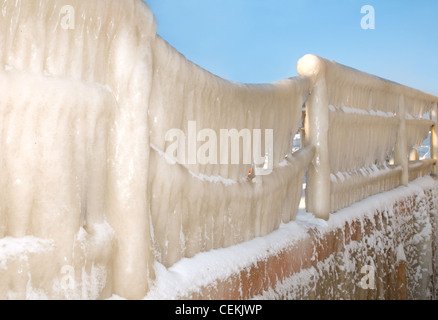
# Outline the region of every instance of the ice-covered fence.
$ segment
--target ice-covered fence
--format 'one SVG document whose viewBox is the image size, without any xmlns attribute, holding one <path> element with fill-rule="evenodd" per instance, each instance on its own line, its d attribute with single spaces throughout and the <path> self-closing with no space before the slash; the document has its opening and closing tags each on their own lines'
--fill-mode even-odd
<svg viewBox="0 0 438 320">
<path fill-rule="evenodd" d="M 374 193 L 393 188 L 428 171 L 433 162 L 407 161 L 408 149 L 424 137 L 433 122 L 416 118 L 429 110 L 436 122 L 436 98 L 312 56 L 299 62 L 300 78 L 287 79 L 266 85 L 246 85 L 220 79 L 187 60 L 157 35 L 154 17 L 146 4 L 139 0 L 3 0 L 0 15 L 0 156 L 0 234 L 2 249 L 35 242 L 35 248 L 2 255 L 0 280 L 8 286 L 0 288 L 0 296 L 27 296 L 30 287 L 52 298 L 87 297 L 105 297 L 112 293 L 129 298 L 143 298 L 154 276 L 154 262 L 169 266 L 182 258 L 215 248 L 226 247 L 269 233 L 295 217 L 300 199 L 303 178 L 309 163 L 313 160 L 307 179 L 307 210 L 326 219 L 329 212 Z M 292 154 L 293 141 L 299 122 L 304 101 L 307 105 L 305 148 Z M 73 287 L 63 286 L 66 269 L 72 271 Z M 432 130 L 433 158 L 438 154 L 436 132 Z M 385 164 L 395 148 L 395 166 Z M 238 146 L 237 154 L 233 153 L 233 140 Z M 177 154 L 168 151 L 176 146 Z M 40 251 L 42 255 L 26 256 Z M 263 168 L 258 167 L 262 158 Z"/>
<path fill-rule="evenodd" d="M 62 281 L 64 267 L 76 269 L 74 281 L 83 284 L 85 275 L 97 265 L 101 273 L 94 273 L 96 287 L 130 298 L 142 298 L 154 277 L 154 261 L 169 266 L 183 257 L 191 257 L 199 252 L 231 245 L 268 234 L 280 225 L 294 219 L 300 200 L 304 173 L 313 155 L 312 145 L 291 155 L 293 139 L 300 121 L 302 106 L 309 92 L 310 80 L 296 78 L 265 85 L 245 85 L 220 79 L 188 61 L 156 34 L 156 22 L 147 5 L 140 0 L 59 0 L 17 1 L 3 0 L 0 16 L 0 88 L 4 93 L 0 100 L 1 191 L 0 198 L 0 237 L 36 237 L 54 240 L 55 251 L 50 263 L 51 276 L 32 277 L 33 281 L 52 297 L 75 296 L 54 288 Z M 187 161 L 169 162 L 169 132 L 178 131 L 185 137 Z M 260 169 L 254 159 L 256 153 L 268 165 L 266 175 L 248 175 Z M 233 149 L 224 147 L 236 138 L 241 140 L 237 164 L 233 163 Z M 12 269 L 0 275 L 12 284 L 17 276 Z M 29 268 L 29 274 L 39 274 L 44 265 Z M 197 162 L 200 151 L 210 160 L 206 163 Z M 15 289 L 23 294 L 27 282 L 23 280 Z M 244 163 L 248 151 L 245 146 L 251 149 L 252 162 Z M 272 145 L 266 144 L 268 130 L 272 130 Z M 228 130 L 228 135 L 222 142 L 222 130 Z M 211 157 L 215 147 L 219 150 L 216 158 Z M 205 128 L 216 135 L 205 136 Z M 79 286 L 71 290 L 87 291 Z M 102 230 L 109 231 L 102 237 Z"/>
<path fill-rule="evenodd" d="M 79 286 L 91 271 L 86 265 L 99 266 L 100 273 L 94 275 L 93 284 L 100 289 L 95 297 L 101 296 L 104 287 L 125 297 L 141 297 L 147 291 L 149 279 L 153 276 L 152 242 L 150 232 L 147 181 L 149 174 L 149 133 L 147 109 L 152 82 L 152 53 L 151 44 L 157 32 L 153 14 L 141 0 L 54 0 L 18 1 L 2 0 L 0 16 L 0 141 L 1 155 L 0 236 L 21 237 L 32 235 L 55 240 L 56 254 L 48 263 L 36 266 L 29 282 L 53 297 L 67 297 L 68 290 L 54 290 L 65 275 L 61 270 L 75 270 L 76 292 L 86 292 L 87 288 Z M 94 237 L 108 221 L 115 233 L 114 243 L 110 241 L 111 235 Z M 6 295 L 5 290 L 25 292 L 27 280 L 22 287 L 12 285 L 1 289 L 0 296 Z M 44 269 L 53 270 L 49 276 L 36 277 Z M 19 276 L 11 267 L 9 283 Z M 90 254 L 79 254 L 81 248 Z M 104 241 L 105 246 L 99 246 L 99 241 Z"/>
<path fill-rule="evenodd" d="M 434 148 L 435 159 L 409 162 L 409 152 L 413 146 L 419 146 L 429 133 L 435 122 L 422 118 L 425 113 L 436 114 L 438 98 L 410 88 L 353 69 L 313 55 L 306 55 L 298 63 L 298 72 L 303 77 L 313 79 L 313 88 L 306 105 L 306 128 L 305 145 L 316 145 L 316 155 L 307 175 L 306 204 L 307 210 L 319 217 L 327 219 L 330 213 L 374 194 L 395 188 L 400 185 L 407 185 L 409 180 L 431 172 L 436 159 L 436 142 Z M 394 163 L 389 162 L 392 157 Z"/>
<path fill-rule="evenodd" d="M 247 85 L 230 82 L 217 77 L 188 61 L 158 36 L 153 43 L 153 82 L 148 111 L 151 147 L 149 184 L 151 221 L 154 234 L 154 247 L 157 260 L 168 267 L 183 257 L 190 257 L 199 252 L 232 245 L 269 233 L 277 228 L 281 222 L 286 223 L 294 219 L 300 201 L 303 177 L 308 164 L 313 155 L 313 147 L 308 148 L 292 155 L 292 143 L 300 121 L 302 106 L 308 94 L 309 81 L 295 78 L 264 85 Z M 232 164 L 232 150 L 223 158 L 223 143 L 221 130 L 247 130 L 254 143 L 249 147 L 250 157 L 257 142 L 253 133 L 259 129 L 266 142 L 265 130 L 273 130 L 273 148 L 272 159 L 264 159 L 273 164 L 272 173 L 248 178 L 248 172 L 257 168 L 251 163 L 243 163 L 244 141 L 240 141 L 240 159 L 238 164 Z M 175 163 L 168 163 L 166 151 L 175 140 L 166 141 L 166 134 L 176 129 L 183 133 L 185 158 Z M 193 139 L 198 139 L 193 146 L 194 152 L 206 152 L 199 149 L 207 142 L 213 142 L 218 151 L 208 163 L 199 163 L 198 159 L 189 160 L 191 151 L 189 145 Z M 211 131 L 215 135 L 200 139 L 203 128 Z M 262 148 L 261 156 L 265 156 L 268 150 Z M 225 136 L 226 140 L 232 143 L 231 138 Z"/>
</svg>

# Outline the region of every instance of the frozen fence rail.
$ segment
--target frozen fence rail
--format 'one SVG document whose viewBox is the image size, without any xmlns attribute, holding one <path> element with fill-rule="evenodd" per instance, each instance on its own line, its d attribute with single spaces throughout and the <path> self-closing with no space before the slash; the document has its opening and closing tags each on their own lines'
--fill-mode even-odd
<svg viewBox="0 0 438 320">
<path fill-rule="evenodd" d="M 306 130 L 305 145 L 316 145 L 316 155 L 307 175 L 306 206 L 307 210 L 324 219 L 328 219 L 330 213 L 374 194 L 395 188 L 400 185 L 407 185 L 409 180 L 431 172 L 431 168 L 436 162 L 437 147 L 435 138 L 433 147 L 433 160 L 418 162 L 409 165 L 409 152 L 412 147 L 420 145 L 432 128 L 432 136 L 436 138 L 435 121 L 422 118 L 425 113 L 429 113 L 436 120 L 438 98 L 405 86 L 373 76 L 313 55 L 306 55 L 297 63 L 300 76 L 313 79 L 312 93 L 306 103 Z M 387 162 L 394 157 L 394 163 Z"/>
<path fill-rule="evenodd" d="M 148 109 L 151 150 L 148 183 L 151 223 L 154 233 L 154 251 L 159 262 L 169 267 L 183 257 L 191 257 L 200 252 L 233 245 L 269 233 L 278 228 L 281 222 L 286 223 L 294 219 L 300 202 L 303 177 L 313 154 L 313 146 L 291 155 L 293 139 L 301 119 L 302 106 L 308 95 L 310 83 L 308 79 L 293 78 L 263 85 L 250 85 L 231 82 L 213 75 L 187 60 L 157 35 L 152 43 L 153 61 L 153 77 Z M 248 179 L 249 170 L 256 170 L 252 162 L 244 164 L 243 159 L 248 151 L 254 159 L 254 138 L 248 150 L 244 150 L 244 136 L 239 144 L 240 160 L 233 164 L 232 150 L 223 158 L 222 130 L 245 130 L 251 134 L 256 130 L 266 131 L 272 129 L 274 146 L 272 155 L 272 173 Z M 200 145 L 213 143 L 220 151 L 205 163 L 199 163 L 198 159 L 188 160 L 192 155 L 188 144 L 199 138 L 205 128 L 214 133 L 192 144 L 195 153 L 201 152 Z M 165 159 L 170 155 L 165 151 L 176 141 L 173 136 L 170 142 L 166 137 L 170 131 L 182 134 L 185 158 L 170 164 Z M 214 145 L 208 152 L 214 151 Z"/>
<path fill-rule="evenodd" d="M 84 279 L 94 271 L 95 297 L 111 293 L 130 298 L 143 298 L 154 275 L 154 261 L 169 266 L 184 257 L 191 257 L 199 252 L 231 245 L 264 235 L 294 219 L 300 201 L 303 177 L 313 154 L 312 146 L 291 155 L 292 141 L 300 121 L 302 106 L 309 92 L 310 80 L 296 78 L 265 85 L 244 85 L 220 79 L 188 61 L 156 34 L 156 22 L 145 2 L 132 0 L 72 0 L 4 1 L 0 21 L 0 88 L 6 94 L 0 100 L 1 193 L 0 198 L 0 237 L 23 237 L 31 235 L 55 241 L 56 250 L 52 252 L 50 272 L 53 277 L 36 276 L 44 266 L 28 263 L 34 285 L 53 297 L 75 297 L 86 291 Z M 219 136 L 221 129 L 273 131 L 274 149 L 268 160 L 272 167 L 272 174 L 247 179 L 252 163 L 232 164 L 232 152 L 223 162 L 203 164 L 188 162 L 170 164 L 165 160 L 169 143 L 165 137 L 169 130 L 180 130 L 190 138 L 189 122 L 194 122 L 199 130 L 209 128 Z M 73 279 L 78 285 L 69 291 L 58 290 L 66 266 L 75 272 Z M 15 290 L 23 296 L 26 291 L 26 279 L 19 285 L 0 289 L 0 298 Z M 75 11 L 74 27 L 66 28 L 62 21 L 64 8 Z M 15 284 L 15 268 L 2 272 L 2 279 Z M 202 133 L 194 132 L 195 140 L 202 140 Z M 195 141 L 195 153 L 202 144 Z"/>
</svg>

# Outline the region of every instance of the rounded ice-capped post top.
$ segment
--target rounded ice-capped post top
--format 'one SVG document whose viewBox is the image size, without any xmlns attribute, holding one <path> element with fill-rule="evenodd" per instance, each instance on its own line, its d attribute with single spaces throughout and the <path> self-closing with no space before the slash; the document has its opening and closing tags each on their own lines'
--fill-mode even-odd
<svg viewBox="0 0 438 320">
<path fill-rule="evenodd" d="M 300 76 L 304 76 L 311 77 L 317 76 L 323 73 L 325 69 L 325 64 L 324 59 L 312 54 L 307 54 L 304 56 L 298 61 L 297 66 L 297 71 Z"/>
</svg>

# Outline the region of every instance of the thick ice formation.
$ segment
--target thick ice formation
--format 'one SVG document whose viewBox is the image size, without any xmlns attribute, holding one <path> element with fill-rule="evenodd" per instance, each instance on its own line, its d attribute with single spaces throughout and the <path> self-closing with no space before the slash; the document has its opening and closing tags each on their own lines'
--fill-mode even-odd
<svg viewBox="0 0 438 320">
<path fill-rule="evenodd" d="M 150 130 L 150 140 L 154 150 L 150 157 L 150 168 L 155 168 L 149 179 L 151 218 L 154 235 L 156 259 L 168 267 L 185 256 L 190 257 L 201 251 L 228 246 L 267 234 L 278 228 L 280 222 L 288 222 L 295 217 L 301 195 L 301 187 L 306 167 L 313 155 L 312 147 L 290 156 L 293 138 L 300 122 L 302 105 L 308 94 L 308 81 L 298 79 L 289 79 L 266 85 L 248 85 L 233 83 L 219 78 L 189 62 L 158 36 L 153 44 L 154 60 L 153 83 L 148 113 Z M 220 164 L 219 157 L 215 158 L 217 164 L 191 164 L 185 163 L 169 164 L 165 158 L 165 151 L 171 142 L 165 140 L 166 132 L 173 129 L 180 129 L 189 139 L 189 121 L 194 121 L 198 131 L 207 128 L 217 133 L 218 140 L 221 129 L 253 130 L 259 129 L 263 132 L 267 129 L 273 129 L 273 174 L 247 179 L 251 164 L 232 165 L 230 152 L 226 164 Z M 288 154 L 287 166 L 279 166 Z M 203 144 L 198 141 L 195 150 Z M 189 148 L 187 140 L 185 147 Z"/>
<path fill-rule="evenodd" d="M 81 274 L 82 266 L 101 265 L 108 279 L 101 279 L 109 289 L 127 297 L 140 297 L 145 294 L 153 268 L 147 196 L 147 183 L 149 147 L 147 109 L 152 77 L 152 57 L 151 42 L 155 36 L 155 20 L 149 9 L 140 1 L 129 0 L 125 1 L 111 0 L 105 1 L 65 0 L 16 1 L 2 0 L 0 25 L 0 78 L 3 95 L 0 101 L 1 162 L 2 170 L 0 181 L 3 191 L 0 200 L 1 234 L 18 237 L 29 235 L 55 240 L 56 254 L 47 260 L 52 264 L 50 277 L 39 278 L 32 272 L 32 282 L 40 286 L 52 297 L 66 297 L 67 292 L 53 292 L 54 282 L 62 280 L 61 268 L 66 265 L 75 266 L 77 284 L 85 279 Z M 75 254 L 75 242 L 83 225 L 88 238 L 93 238 L 95 226 L 107 220 L 115 232 L 115 245 L 105 239 L 106 248 L 95 245 L 90 254 L 80 251 Z M 75 28 L 65 28 L 62 11 L 65 6 L 74 8 Z M 24 292 L 26 287 L 2 288 L 2 294 L 9 289 Z M 8 271 L 11 279 L 18 276 L 12 267 Z M 46 263 L 40 263 L 30 268 L 48 268 Z M 97 296 L 108 295 L 108 290 L 101 289 Z M 91 239 L 87 246 L 93 247 Z"/>
<path fill-rule="evenodd" d="M 400 185 L 407 185 L 408 181 L 414 177 L 422 176 L 427 169 L 431 169 L 431 162 L 423 163 L 422 170 L 416 169 L 410 173 L 408 160 L 409 152 L 412 147 L 421 145 L 434 124 L 431 120 L 421 119 L 422 115 L 436 110 L 436 97 L 350 68 L 313 55 L 306 55 L 298 63 L 297 68 L 300 75 L 305 78 L 309 77 L 313 79 L 312 92 L 306 103 L 307 116 L 306 123 L 306 144 L 316 145 L 316 156 L 309 169 L 307 179 L 306 202 L 307 209 L 319 217 L 327 219 L 330 212 L 336 211 L 373 194 L 388 190 Z M 387 163 L 391 158 L 395 158 L 395 166 L 389 168 Z M 349 179 L 332 179 L 338 174 L 345 175 Z M 378 172 L 371 175 L 367 174 L 368 169 Z"/>
<path fill-rule="evenodd" d="M 313 153 L 312 145 L 291 155 L 293 138 L 300 122 L 302 105 L 308 95 L 309 81 L 300 79 L 288 79 L 268 85 L 244 85 L 220 79 L 188 61 L 156 34 L 155 19 L 146 4 L 132 0 L 68 1 L 61 0 L 17 1 L 3 0 L 0 22 L 0 86 L 4 94 L 0 100 L 1 167 L 0 184 L 3 191 L 0 197 L 0 237 L 18 237 L 33 236 L 54 241 L 55 250 L 45 258 L 53 264 L 43 275 L 37 271 L 45 265 L 38 260 L 27 259 L 30 278 L 11 288 L 3 288 L 0 294 L 25 295 L 28 281 L 50 297 L 78 298 L 77 289 L 86 292 L 90 277 L 94 277 L 95 289 L 92 297 L 103 297 L 110 291 L 129 298 L 139 298 L 145 295 L 154 276 L 154 259 L 168 267 L 183 257 L 189 257 L 199 252 L 234 244 L 268 233 L 294 218 L 299 204 L 304 173 Z M 273 150 L 265 150 L 267 136 L 260 137 L 260 157 L 272 166 L 272 174 L 248 178 L 248 172 L 258 170 L 253 164 L 169 164 L 163 157 L 169 144 L 165 134 L 170 130 L 187 131 L 189 122 L 195 122 L 199 130 L 207 128 L 219 133 L 221 129 L 259 131 L 272 130 Z M 76 286 L 69 291 L 58 290 L 66 267 L 74 268 Z M 106 225 L 105 237 L 95 240 L 96 227 Z M 15 280 L 17 269 L 9 265 L 4 277 Z"/>
<path fill-rule="evenodd" d="M 139 0 L 2 0 L 0 23 L 0 84 L 3 94 L 0 100 L 0 240 L 0 249 L 33 239 L 40 250 L 2 256 L 0 279 L 9 286 L 0 288 L 1 297 L 100 298 L 115 294 L 129 298 L 143 298 L 154 278 L 154 262 L 169 267 L 184 257 L 191 257 L 200 252 L 229 246 L 267 234 L 295 218 L 300 200 L 303 177 L 310 162 L 307 184 L 307 210 L 327 219 L 329 212 L 367 196 L 409 181 L 408 149 L 422 139 L 432 122 L 415 118 L 429 110 L 436 117 L 436 98 L 313 56 L 307 56 L 297 65 L 302 78 L 287 79 L 266 85 L 246 85 L 220 79 L 188 61 L 156 34 L 155 19 L 146 4 Z M 302 105 L 306 102 L 305 148 L 292 154 L 293 140 L 302 117 Z M 249 136 L 252 140 L 233 153 L 233 146 L 221 140 L 223 130 Z M 433 162 L 412 164 L 412 175 L 424 175 Z M 393 170 L 383 165 L 394 148 L 396 164 Z M 186 158 L 167 151 L 174 146 L 183 147 Z M 436 135 L 433 131 L 433 155 L 437 154 Z M 172 141 L 175 132 L 184 137 L 183 141 Z M 200 154 L 207 163 L 197 161 Z M 406 112 L 414 118 L 406 120 Z M 220 155 L 212 153 L 219 148 Z"/>
<path fill-rule="evenodd" d="M 436 181 L 429 176 L 410 183 L 408 188 L 401 187 L 366 199 L 331 216 L 329 221 L 314 218 L 310 213 L 300 210 L 295 221 L 285 224 L 267 236 L 230 247 L 197 254 L 194 258 L 181 260 L 168 269 L 157 263 L 157 279 L 145 299 L 188 299 L 207 298 L 212 299 L 371 299 L 436 299 L 438 292 L 431 284 L 436 283 L 438 260 L 436 224 L 438 220 L 438 187 Z M 366 266 L 374 267 L 374 289 L 367 289 L 362 286 L 362 278 L 366 275 L 360 271 Z M 399 292 L 397 284 L 405 284 L 405 292 Z M 398 270 L 404 270 L 405 274 L 399 278 Z"/>
<path fill-rule="evenodd" d="M 384 164 L 393 154 L 397 136 L 397 131 L 399 124 L 399 119 L 394 116 L 380 116 L 376 113 L 364 112 L 366 113 L 350 113 L 346 107 L 329 112 L 329 128 L 328 137 L 330 164 L 330 170 L 332 173 L 343 172 L 349 172 L 354 170 L 358 170 L 363 167 L 368 168 L 376 164 Z"/>
<path fill-rule="evenodd" d="M 406 132 L 408 149 L 417 146 L 421 146 L 424 140 L 428 135 L 431 129 L 434 124 L 434 121 L 427 119 L 406 119 L 406 126 L 407 134 Z"/>
</svg>

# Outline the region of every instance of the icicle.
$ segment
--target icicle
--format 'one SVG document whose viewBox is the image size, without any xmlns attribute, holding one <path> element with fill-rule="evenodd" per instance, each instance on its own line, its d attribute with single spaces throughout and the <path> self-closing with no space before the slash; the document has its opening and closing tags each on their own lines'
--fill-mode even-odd
<svg viewBox="0 0 438 320">
<path fill-rule="evenodd" d="M 432 120 L 422 119 L 406 119 L 407 141 L 407 145 L 409 149 L 413 147 L 417 147 L 422 145 L 423 141 L 425 140 L 429 133 L 434 123 Z"/>
</svg>

